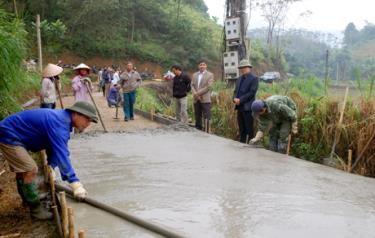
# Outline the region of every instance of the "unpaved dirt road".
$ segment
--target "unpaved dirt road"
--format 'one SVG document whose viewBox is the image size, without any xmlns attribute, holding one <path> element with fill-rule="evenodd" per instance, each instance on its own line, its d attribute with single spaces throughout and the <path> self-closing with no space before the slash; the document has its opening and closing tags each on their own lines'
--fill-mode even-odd
<svg viewBox="0 0 375 238">
<path fill-rule="evenodd" d="M 161 125 L 155 122 L 149 120 L 135 114 L 135 120 L 124 122 L 124 116 L 123 109 L 118 107 L 118 119 L 114 119 L 116 114 L 116 108 L 109 108 L 106 101 L 101 92 L 93 92 L 93 97 L 98 107 L 106 128 L 108 131 L 113 132 L 121 131 L 128 132 L 136 131 L 142 129 L 149 128 L 151 129 L 160 127 Z M 103 130 L 102 126 L 100 122 L 96 123 L 98 124 L 93 123 L 85 131 L 98 131 Z M 74 96 L 66 96 L 68 97 L 63 97 L 63 101 L 64 107 L 68 107 L 74 103 Z M 60 104 L 58 101 L 57 105 L 59 108 Z"/>
</svg>

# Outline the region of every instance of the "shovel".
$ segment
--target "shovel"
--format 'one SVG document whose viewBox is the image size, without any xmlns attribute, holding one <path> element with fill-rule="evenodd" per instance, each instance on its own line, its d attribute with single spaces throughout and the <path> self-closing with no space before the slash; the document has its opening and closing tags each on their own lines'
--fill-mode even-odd
<svg viewBox="0 0 375 238">
<path fill-rule="evenodd" d="M 118 116 L 118 111 L 119 97 L 120 95 L 119 92 L 116 98 L 116 103 L 115 108 L 116 106 L 116 113 L 114 118 L 112 118 L 118 120 L 119 119 Z"/>
<path fill-rule="evenodd" d="M 98 114 L 100 121 L 105 132 L 108 132 L 105 126 L 100 113 L 97 106 L 91 93 L 91 89 L 89 88 L 88 83 L 85 82 L 84 84 L 86 87 L 88 91 L 90 97 Z"/>
</svg>

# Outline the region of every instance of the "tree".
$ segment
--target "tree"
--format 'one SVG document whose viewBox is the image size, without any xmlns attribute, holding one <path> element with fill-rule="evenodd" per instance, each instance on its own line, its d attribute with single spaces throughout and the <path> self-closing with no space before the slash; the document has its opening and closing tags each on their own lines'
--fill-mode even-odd
<svg viewBox="0 0 375 238">
<path fill-rule="evenodd" d="M 357 41 L 359 37 L 359 31 L 357 29 L 353 22 L 349 23 L 345 29 L 344 34 L 344 38 L 343 43 L 344 41 L 345 46 L 350 46 L 354 45 Z"/>
<path fill-rule="evenodd" d="M 302 0 L 262 0 L 259 4 L 260 7 L 262 11 L 262 15 L 266 20 L 268 24 L 267 39 L 267 43 L 269 46 L 270 49 L 272 46 L 273 37 L 276 26 L 281 25 L 284 21 L 286 17 L 287 12 L 289 8 L 289 5 L 293 3 Z"/>
</svg>

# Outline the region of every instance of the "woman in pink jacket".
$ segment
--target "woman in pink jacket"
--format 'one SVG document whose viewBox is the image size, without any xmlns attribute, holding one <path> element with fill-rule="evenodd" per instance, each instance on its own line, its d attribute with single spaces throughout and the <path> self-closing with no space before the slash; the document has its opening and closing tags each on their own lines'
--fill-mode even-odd
<svg viewBox="0 0 375 238">
<path fill-rule="evenodd" d="M 72 79 L 72 87 L 75 99 L 75 101 L 83 101 L 90 102 L 90 99 L 88 89 L 91 92 L 93 88 L 91 82 L 90 78 L 88 76 L 90 72 L 90 67 L 82 63 L 73 69 L 76 70 L 77 75 Z"/>
</svg>

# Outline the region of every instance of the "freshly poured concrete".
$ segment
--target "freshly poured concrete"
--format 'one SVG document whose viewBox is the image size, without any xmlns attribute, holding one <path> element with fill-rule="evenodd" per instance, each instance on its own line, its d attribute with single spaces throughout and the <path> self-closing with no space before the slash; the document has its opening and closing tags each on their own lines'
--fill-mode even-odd
<svg viewBox="0 0 375 238">
<path fill-rule="evenodd" d="M 331 237 L 375 237 L 375 180 L 345 173 L 341 171 L 278 154 L 262 149 L 255 149 L 233 141 L 198 132 L 163 130 L 158 130 L 127 134 L 102 134 L 71 139 L 70 146 L 73 163 L 81 180 L 89 192 L 90 197 L 150 221 L 170 228 L 188 237 L 262 237 Z M 70 202 L 75 207 L 76 227 L 86 229 L 88 237 L 159 237 L 154 234 L 87 205 Z"/>
</svg>

